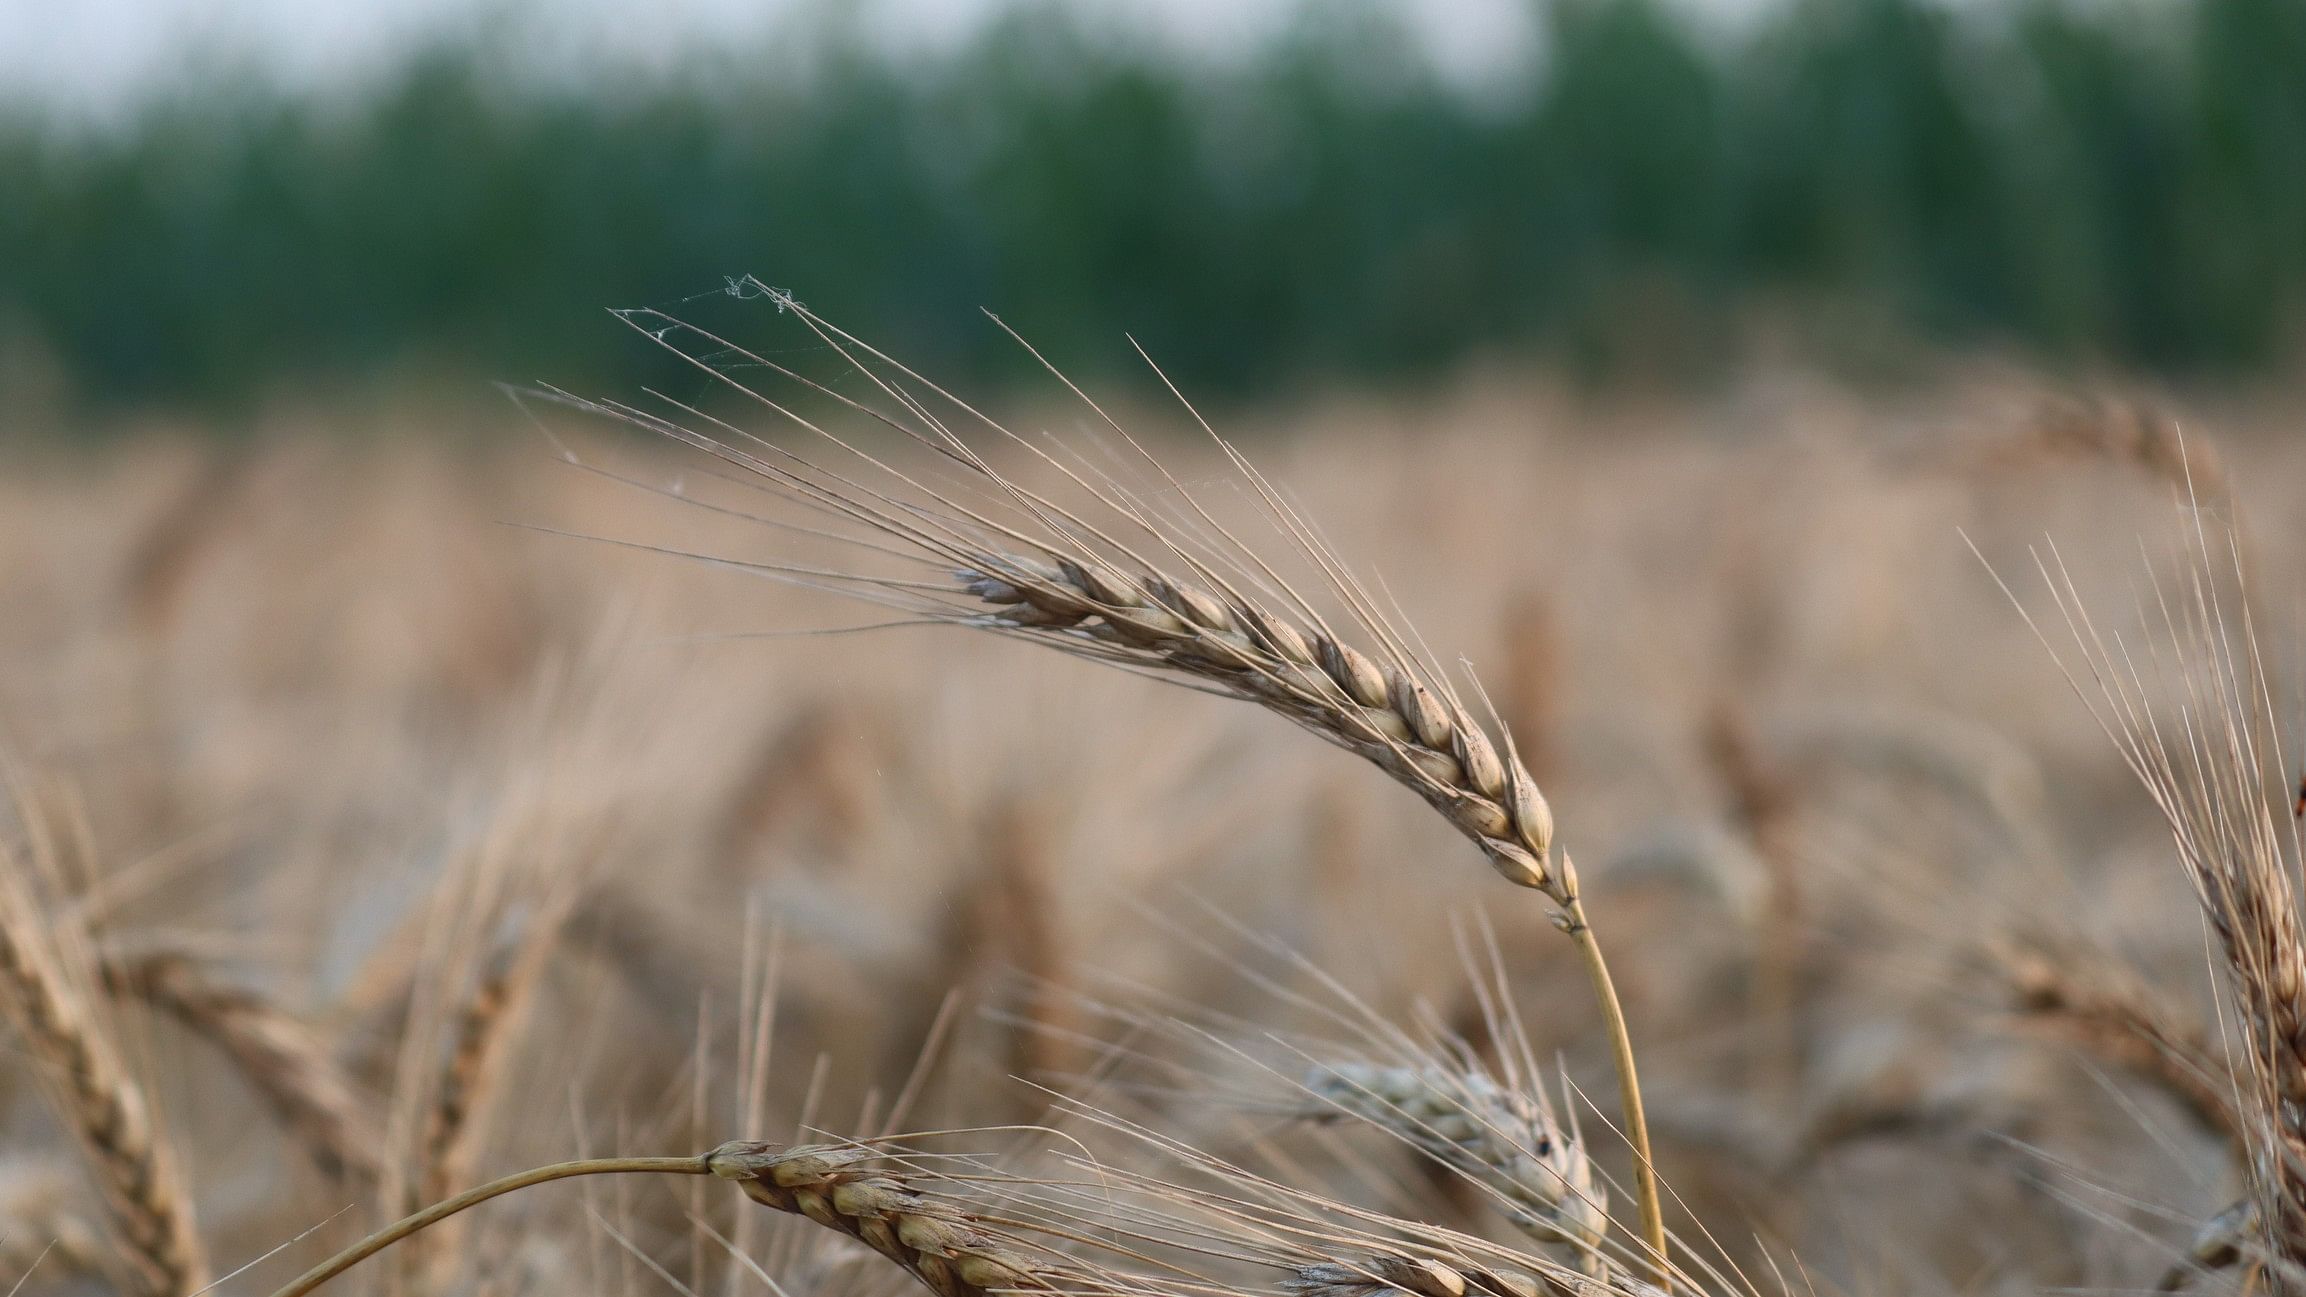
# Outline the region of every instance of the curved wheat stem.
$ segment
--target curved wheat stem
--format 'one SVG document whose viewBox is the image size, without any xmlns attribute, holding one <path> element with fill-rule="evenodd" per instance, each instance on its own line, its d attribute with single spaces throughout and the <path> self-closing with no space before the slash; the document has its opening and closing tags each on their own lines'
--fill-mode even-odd
<svg viewBox="0 0 2306 1297">
<path fill-rule="evenodd" d="M 488 1182 L 389 1224 L 316 1266 L 275 1292 L 272 1297 L 304 1297 L 373 1255 L 484 1202 L 529 1187 L 558 1180 L 593 1175 L 657 1173 L 699 1175 L 709 1174 L 704 1157 L 641 1157 L 589 1159 L 550 1164 Z"/>
</svg>

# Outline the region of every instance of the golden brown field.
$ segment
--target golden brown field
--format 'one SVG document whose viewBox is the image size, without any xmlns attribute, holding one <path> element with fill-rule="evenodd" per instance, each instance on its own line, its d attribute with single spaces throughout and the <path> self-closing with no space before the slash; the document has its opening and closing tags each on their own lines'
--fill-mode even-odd
<svg viewBox="0 0 2306 1297">
<path fill-rule="evenodd" d="M 0 467 L 0 751 L 16 999 L 65 1005 L 86 1058 L 20 1029 L 0 1070 L 0 1282 L 31 1292 L 264 1293 L 391 1217 L 489 1177 L 578 1155 L 697 1153 L 731 1138 L 814 1143 L 906 1133 L 898 1165 L 972 1222 L 1032 1234 L 1058 1278 L 1006 1261 L 993 1280 L 909 1241 L 948 1289 L 1461 1294 L 1509 1256 L 1578 1258 L 1520 1233 L 1482 1175 L 1320 1097 L 1325 1065 L 1484 1066 L 1523 1099 L 1541 1091 L 1607 1180 L 1614 1262 L 1583 1261 L 1611 1291 L 1635 1291 L 1633 1189 L 1607 1044 L 1573 946 L 1446 821 L 1369 765 L 1251 707 L 950 626 L 802 635 L 876 620 L 874 610 L 749 574 L 548 533 L 549 528 L 773 562 L 827 563 L 830 546 L 631 488 L 562 462 L 508 405 L 501 426 L 454 446 L 393 423 L 313 439 L 291 418 L 233 445 L 152 432 L 92 453 L 19 449 Z M 2283 717 L 2295 712 L 2305 457 L 2276 398 L 2199 407 L 2072 397 L 2017 374 L 1974 369 L 1921 396 L 1866 396 L 1792 373 L 1702 401 L 1575 398 L 1535 382 L 1477 381 L 1419 401 L 1340 397 L 1232 419 L 1224 429 L 1447 666 L 1469 663 L 1550 804 L 1630 1017 L 1684 1290 L 1909 1294 L 2146 1290 L 2165 1280 L 2204 1222 L 2246 1195 L 2248 1150 L 2268 1147 L 2217 952 L 2164 820 L 2019 611 L 2072 647 L 2032 556 L 2055 551 L 2102 634 L 2171 652 L 2154 592 L 2190 589 L 2189 472 L 2225 622 L 2251 612 Z M 816 1223 L 777 1215 L 706 1179 L 615 1178 L 533 1189 L 428 1232 L 337 1283 L 398 1293 L 901 1292 L 905 1275 Z M 1124 421 L 1186 486 L 1253 520 L 1240 477 L 1147 380 Z M 586 462 L 723 501 L 743 498 L 672 446 L 630 434 L 581 442 Z M 1111 454 L 1082 407 L 1052 397 L 1013 423 Z M 2196 1290 L 2290 1281 L 2246 1240 L 2242 1266 L 2172 1278 Z M 1384 1240 L 1456 1268 L 1458 1282 L 1372 1272 Z M 1025 478 L 1052 474 L 988 440 L 986 452 Z"/>
</svg>

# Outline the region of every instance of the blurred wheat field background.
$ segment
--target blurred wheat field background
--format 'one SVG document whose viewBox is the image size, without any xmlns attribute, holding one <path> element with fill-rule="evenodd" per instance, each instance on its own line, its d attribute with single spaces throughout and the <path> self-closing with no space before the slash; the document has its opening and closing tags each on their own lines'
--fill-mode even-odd
<svg viewBox="0 0 2306 1297">
<path fill-rule="evenodd" d="M 2306 1288 L 2306 656 L 2298 347 L 2306 327 L 2306 10 L 2293 1 L 1496 0 L 789 3 L 733 27 L 728 5 L 107 3 L 0 24 L 0 1293 L 57 1295 L 935 1297 L 1945 1297 L 2139 1293 L 2281 1297 Z"/>
<path fill-rule="evenodd" d="M 1258 1040 L 1334 1037 L 1336 1000 L 1478 1038 L 1493 972 L 1574 1095 L 1593 1155 L 1623 1185 L 1625 1149 L 1607 1130 L 1608 1065 L 1574 960 L 1522 894 L 1457 863 L 1457 835 L 1342 756 L 1245 709 L 943 627 L 809 635 L 872 620 L 841 599 L 531 528 L 790 560 L 796 543 L 561 463 L 548 441 L 513 436 L 477 452 L 380 439 L 212 444 L 152 434 L 96 458 L 18 452 L 7 476 L 0 726 L 9 744 L 17 858 L 93 937 L 92 965 L 182 967 L 290 1017 L 341 1082 L 349 1112 L 299 1126 L 211 1022 L 119 984 L 96 995 L 188 1183 L 211 1255 L 277 1279 L 377 1222 L 366 1207 L 602 1145 L 678 1152 L 736 1134 L 865 1133 L 909 1092 L 908 1130 L 1034 1121 L 1054 1092 L 1089 1086 L 1199 1147 L 1273 1149 L 1338 1195 L 1395 1208 L 1414 1156 L 1208 1093 L 1253 1092 Z M 2189 491 L 2218 524 L 2245 518 L 2251 581 L 2285 590 L 2297 573 L 2284 402 L 2220 407 L 2217 438 L 2145 402 L 2074 398 L 2015 373 L 1975 370 L 1902 402 L 1789 375 L 1712 402 L 1606 401 L 1499 379 L 1409 403 L 1365 398 L 1270 409 L 1234 429 L 1350 561 L 1381 577 L 1427 640 L 1470 661 L 1579 846 L 1585 884 L 1614 941 L 1678 1234 L 1707 1229 L 1749 1273 L 1791 1256 L 1822 1286 L 1943 1291 L 2142 1287 L 2242 1188 L 2218 1115 L 2114 1033 L 2091 996 L 2139 995 L 2212 1053 L 2220 1036 L 2196 917 L 2160 820 L 1994 577 L 2038 594 L 2032 554 L 2048 538 L 2108 628 L 2151 641 L 2142 583 L 2187 571 Z M 721 1248 L 684 1243 L 679 1199 L 623 1192 L 485 1216 L 420 1274 L 493 1292 L 572 1282 L 646 1290 L 676 1261 L 696 1286 L 739 1272 Z M 8 1257 L 40 1290 L 75 1288 L 108 1269 L 66 1142 L 11 1071 Z M 1126 421 L 1185 483 L 1221 484 L 1230 470 L 1176 410 L 1146 398 Z M 1409 1194 L 1422 1218 L 1491 1231 L 1499 1222 L 1444 1178 Z M 626 437 L 599 461 L 668 484 L 684 472 L 666 446 Z M 1251 1051 L 1154 1060 L 1172 1014 Z M 881 1282 L 785 1246 L 783 1283 Z M 1023 408 L 1020 425 L 1083 436 L 1083 410 L 1054 396 Z M 2276 663 L 2292 641 L 2275 603 L 2260 630 Z"/>
</svg>

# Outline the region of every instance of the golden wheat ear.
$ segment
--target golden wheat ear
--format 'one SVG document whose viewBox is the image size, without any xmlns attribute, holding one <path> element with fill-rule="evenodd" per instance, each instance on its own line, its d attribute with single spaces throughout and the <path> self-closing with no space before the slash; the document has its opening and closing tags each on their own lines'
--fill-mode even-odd
<svg viewBox="0 0 2306 1297">
<path fill-rule="evenodd" d="M 2294 812 L 2296 777 L 2287 763 L 2296 736 L 2285 735 L 2250 609 L 2248 574 L 2239 538 L 2218 542 L 2198 507 L 2194 510 L 2192 562 L 2174 587 L 2157 581 L 2140 615 L 2168 645 L 2145 653 L 2095 623 L 2054 549 L 2038 563 L 2072 647 L 2064 651 L 2044 633 L 2044 642 L 2167 824 L 2179 865 L 2223 957 L 2223 986 L 2239 1020 L 2241 1041 L 2229 1107 L 2242 1144 L 2254 1208 L 2230 1218 L 2254 1220 L 2268 1268 L 2295 1279 L 2306 1274 L 2306 918 L 2300 912 L 2301 824 Z"/>
<path fill-rule="evenodd" d="M 1554 815 L 1505 728 L 1475 687 L 1460 688 L 1293 504 L 1238 451 L 1210 433 L 1240 493 L 1310 581 L 1303 591 L 1201 498 L 1069 381 L 1114 443 L 1115 468 L 1098 468 L 1082 450 L 1019 435 L 809 310 L 786 293 L 768 295 L 879 401 L 875 404 L 659 311 L 624 312 L 626 322 L 706 375 L 721 392 L 774 422 L 757 432 L 692 402 L 661 398 L 655 410 L 543 391 L 542 400 L 666 438 L 706 457 L 698 487 L 717 481 L 736 493 L 727 504 L 706 502 L 685 486 L 673 495 L 844 550 L 853 567 L 812 566 L 729 555 L 686 555 L 861 600 L 916 620 L 971 628 L 1253 704 L 1360 756 L 1431 805 L 1513 883 L 1540 892 L 1581 954 L 1611 1038 L 1646 1245 L 1662 1266 L 1666 1240 L 1630 1036 L 1568 853 L 1556 850 Z M 982 451 L 954 425 L 970 428 L 989 443 Z"/>
</svg>

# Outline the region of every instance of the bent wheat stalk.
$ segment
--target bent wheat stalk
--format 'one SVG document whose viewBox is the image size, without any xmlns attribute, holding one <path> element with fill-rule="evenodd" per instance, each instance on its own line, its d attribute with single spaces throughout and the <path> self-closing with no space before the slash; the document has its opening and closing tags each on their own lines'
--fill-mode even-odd
<svg viewBox="0 0 2306 1297">
<path fill-rule="evenodd" d="M 1635 1058 L 1625 1017 L 1566 852 L 1554 852 L 1554 816 L 1500 722 L 1495 738 L 1410 633 L 1399 627 L 1289 503 L 1229 444 L 1216 442 L 1271 520 L 1328 588 L 1325 601 L 1344 610 L 1334 621 L 1247 546 L 1077 387 L 1072 389 L 1141 462 L 1162 510 L 1101 471 L 1028 442 L 778 292 L 774 299 L 904 412 L 894 417 L 762 356 L 657 311 L 626 312 L 628 324 L 830 448 L 838 467 L 818 462 L 685 403 L 671 402 L 673 416 L 546 391 L 545 399 L 681 442 L 736 471 L 731 483 L 830 521 L 836 530 L 723 511 L 841 542 L 911 567 L 898 577 L 688 554 L 816 588 L 829 588 L 922 619 L 986 631 L 1261 706 L 1366 759 L 1428 802 L 1479 848 L 1505 879 L 1543 894 L 1582 958 L 1612 1046 L 1646 1247 L 1660 1275 L 1667 1273 L 1666 1240 Z M 912 440 L 933 462 L 909 472 L 730 376 L 733 368 L 785 377 L 810 393 Z M 1004 475 L 930 410 L 934 398 L 1013 443 L 1088 497 L 1079 509 Z M 1372 650 L 1350 644 L 1335 621 L 1359 631 Z M 959 477 L 960 485 L 930 486 L 930 472 Z"/>
<path fill-rule="evenodd" d="M 303 1297 L 367 1259 L 400 1242 L 484 1202 L 529 1187 L 564 1179 L 593 1175 L 657 1173 L 699 1175 L 711 1174 L 704 1156 L 638 1157 L 586 1159 L 552 1164 L 502 1177 L 471 1189 L 387 1225 L 316 1266 L 274 1293 L 272 1297 Z"/>
</svg>

